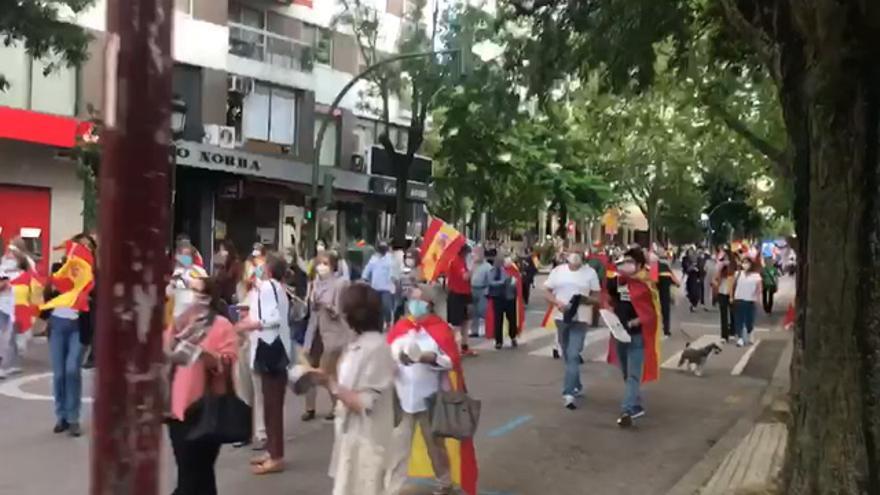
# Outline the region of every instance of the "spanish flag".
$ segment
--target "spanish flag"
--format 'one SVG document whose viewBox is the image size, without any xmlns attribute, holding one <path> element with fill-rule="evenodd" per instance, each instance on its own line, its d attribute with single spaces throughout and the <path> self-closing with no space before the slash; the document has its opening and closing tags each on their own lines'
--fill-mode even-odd
<svg viewBox="0 0 880 495">
<path fill-rule="evenodd" d="M 504 268 L 507 274 L 515 279 L 516 287 L 516 312 L 517 324 L 516 335 L 521 334 L 523 330 L 525 321 L 525 306 L 523 296 L 523 291 L 522 278 L 519 269 L 514 263 Z M 493 298 L 488 298 L 485 320 L 486 339 L 494 339 L 494 302 Z M 507 328 L 508 323 L 505 318 L 503 330 Z"/>
<path fill-rule="evenodd" d="M 618 280 L 623 279 L 628 287 L 632 305 L 641 324 L 644 347 L 644 357 L 642 377 L 642 384 L 659 379 L 661 349 L 658 330 L 661 319 L 660 313 L 659 294 L 648 271 L 644 270 L 631 277 L 625 277 L 618 275 Z M 609 342 L 609 348 L 607 360 L 609 364 L 617 364 L 618 360 L 616 353 L 616 340 L 611 338 Z"/>
<path fill-rule="evenodd" d="M 452 360 L 453 368 L 449 373 L 449 381 L 453 390 L 466 390 L 460 353 L 451 328 L 446 321 L 436 315 L 430 314 L 418 320 L 408 317 L 400 319 L 388 333 L 387 341 L 390 345 L 395 340 L 405 335 L 411 330 L 422 328 L 436 341 L 438 346 Z M 446 439 L 446 447 L 452 481 L 468 495 L 477 495 L 478 468 L 473 440 Z M 435 478 L 432 465 L 421 432 L 417 430 L 413 436 L 409 467 L 409 476 L 413 478 Z"/>
<path fill-rule="evenodd" d="M 17 324 L 19 333 L 24 334 L 30 330 L 35 320 L 39 314 L 39 308 L 43 301 L 42 298 L 43 286 L 35 272 L 29 271 L 25 271 L 10 282 L 13 291 L 14 301 L 15 320 Z"/>
<path fill-rule="evenodd" d="M 458 253 L 466 241 L 465 237 L 455 229 L 444 221 L 437 218 L 432 218 L 426 231 L 420 254 L 422 273 L 427 282 L 433 282 L 447 269 L 451 261 Z"/>
<path fill-rule="evenodd" d="M 93 254 L 86 246 L 67 240 L 66 247 L 66 262 L 51 277 L 51 283 L 62 293 L 39 307 L 40 311 L 62 307 L 66 307 L 81 311 L 89 311 L 88 297 L 94 286 L 94 276 L 93 271 L 94 261 Z"/>
</svg>

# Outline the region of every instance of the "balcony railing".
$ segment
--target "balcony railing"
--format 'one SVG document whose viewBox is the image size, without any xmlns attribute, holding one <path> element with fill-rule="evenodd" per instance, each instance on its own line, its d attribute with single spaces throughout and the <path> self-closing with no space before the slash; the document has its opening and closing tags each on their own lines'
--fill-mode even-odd
<svg viewBox="0 0 880 495">
<path fill-rule="evenodd" d="M 238 56 L 267 63 L 274 66 L 306 72 L 310 72 L 314 65 L 314 48 L 309 44 L 264 30 L 251 27 L 229 21 L 229 53 Z"/>
</svg>

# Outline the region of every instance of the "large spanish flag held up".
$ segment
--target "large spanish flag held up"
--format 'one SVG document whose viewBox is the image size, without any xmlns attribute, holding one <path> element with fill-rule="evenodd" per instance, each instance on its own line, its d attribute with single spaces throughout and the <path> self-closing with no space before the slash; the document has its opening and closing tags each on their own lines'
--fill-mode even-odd
<svg viewBox="0 0 880 495">
<path fill-rule="evenodd" d="M 453 391 L 467 391 L 464 379 L 461 356 L 451 328 L 446 321 L 435 315 L 431 314 L 416 320 L 411 317 L 402 318 L 389 331 L 387 338 L 389 344 L 413 330 L 424 329 L 437 343 L 440 349 L 451 359 L 453 368 L 449 373 L 449 381 Z M 446 447 L 452 480 L 457 485 L 468 495 L 477 495 L 478 468 L 473 439 L 460 440 L 446 439 Z M 413 436 L 408 473 L 411 478 L 434 479 L 435 475 L 421 432 L 417 430 Z"/>
<path fill-rule="evenodd" d="M 644 357 L 642 377 L 642 384 L 659 379 L 661 349 L 658 330 L 661 319 L 660 312 L 659 294 L 648 270 L 643 270 L 631 277 L 625 277 L 618 274 L 618 279 L 624 281 L 628 286 L 632 304 L 640 321 L 644 345 Z M 616 353 L 616 340 L 612 337 L 609 342 L 609 348 L 607 361 L 611 364 L 617 364 L 618 360 Z"/>
<path fill-rule="evenodd" d="M 516 310 L 517 324 L 516 335 L 520 335 L 523 331 L 525 319 L 525 306 L 523 296 L 523 286 L 521 274 L 516 264 L 512 264 L 504 267 L 507 274 L 516 280 Z M 488 298 L 485 319 L 486 339 L 494 339 L 494 302 L 492 298 Z M 508 323 L 505 318 L 504 323 L 503 331 L 507 330 Z"/>
<path fill-rule="evenodd" d="M 466 242 L 465 237 L 450 225 L 438 218 L 432 218 L 426 231 L 420 253 L 422 273 L 427 282 L 434 282 L 448 267 L 453 258 L 457 255 Z"/>
<path fill-rule="evenodd" d="M 94 261 L 92 252 L 84 245 L 71 241 L 66 242 L 66 260 L 59 270 L 50 276 L 53 286 L 59 290 L 60 294 L 51 300 L 40 306 L 40 311 L 62 307 L 66 307 L 81 311 L 89 311 L 88 297 L 94 286 L 94 275 L 93 271 Z"/>
</svg>

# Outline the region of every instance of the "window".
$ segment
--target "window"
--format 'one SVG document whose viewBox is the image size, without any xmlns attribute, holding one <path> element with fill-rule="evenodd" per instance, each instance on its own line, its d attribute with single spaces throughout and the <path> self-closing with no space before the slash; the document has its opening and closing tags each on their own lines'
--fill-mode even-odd
<svg viewBox="0 0 880 495">
<path fill-rule="evenodd" d="M 339 127 L 336 119 L 332 119 L 326 129 L 322 143 L 320 157 L 320 166 L 326 166 L 333 167 L 338 164 L 339 146 Z M 314 137 L 316 142 L 322 124 L 329 118 L 325 116 L 318 116 L 315 121 Z"/>
<path fill-rule="evenodd" d="M 76 105 L 77 71 L 62 64 L 47 75 L 43 73 L 53 60 L 41 59 L 32 59 L 21 46 L 16 44 L 8 46 L 0 45 L 0 60 L 3 60 L 3 74 L 10 84 L 6 91 L 0 92 L 0 105 L 54 114 L 71 116 L 75 114 Z"/>
<path fill-rule="evenodd" d="M 333 34 L 331 30 L 310 24 L 304 24 L 303 29 L 303 41 L 313 47 L 315 62 L 323 64 L 330 65 L 332 61 L 332 42 Z"/>
<path fill-rule="evenodd" d="M 252 139 L 293 146 L 295 139 L 296 96 L 293 91 L 261 84 L 255 84 L 254 91 L 244 97 L 243 101 L 242 122 L 242 139 Z"/>
</svg>

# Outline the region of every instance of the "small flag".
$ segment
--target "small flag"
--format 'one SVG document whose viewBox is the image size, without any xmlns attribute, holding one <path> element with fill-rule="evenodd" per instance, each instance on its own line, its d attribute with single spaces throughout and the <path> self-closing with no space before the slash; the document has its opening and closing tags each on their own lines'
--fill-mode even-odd
<svg viewBox="0 0 880 495">
<path fill-rule="evenodd" d="M 51 277 L 52 284 L 62 293 L 39 307 L 41 311 L 61 307 L 66 307 L 81 311 L 89 311 L 88 297 L 94 286 L 94 276 L 93 271 L 94 259 L 90 250 L 83 245 L 72 241 L 67 241 L 67 251 L 65 263 Z"/>
</svg>

